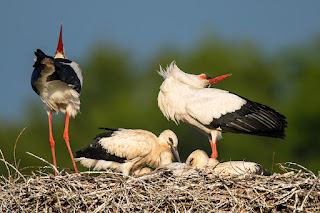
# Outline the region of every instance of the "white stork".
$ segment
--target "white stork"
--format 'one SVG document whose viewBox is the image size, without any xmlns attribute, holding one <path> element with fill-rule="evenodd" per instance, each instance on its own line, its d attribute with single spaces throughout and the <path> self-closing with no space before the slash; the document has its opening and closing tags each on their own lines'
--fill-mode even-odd
<svg viewBox="0 0 320 213">
<path fill-rule="evenodd" d="M 246 99 L 228 91 L 208 87 L 230 76 L 230 74 L 221 76 L 215 78 L 211 78 L 204 74 L 196 75 L 186 73 L 179 69 L 173 61 L 170 66 L 165 70 L 160 67 L 159 73 L 164 79 L 158 95 L 158 106 L 166 118 L 172 120 L 177 124 L 182 121 L 192 126 L 209 137 L 212 150 L 211 158 L 217 158 L 216 140 L 221 138 L 221 133 L 225 132 L 240 133 L 278 138 L 285 138 L 284 130 L 287 125 L 285 117 L 275 110 L 261 104 Z"/>
<path fill-rule="evenodd" d="M 232 161 L 221 163 L 217 160 L 212 158 L 209 158 L 207 154 L 202 150 L 196 150 L 190 154 L 186 161 L 186 164 L 193 167 L 200 168 L 204 168 L 210 170 L 211 170 L 224 174 L 234 174 L 238 175 L 243 174 L 254 174 L 268 176 L 272 174 L 264 168 L 259 164 L 253 162 L 239 161 Z"/>
<path fill-rule="evenodd" d="M 180 163 L 180 159 L 177 147 L 178 143 L 178 139 L 174 132 L 170 130 L 163 131 L 158 137 L 152 133 L 145 130 L 124 129 L 120 128 L 118 129 L 102 128 L 111 131 L 97 135 L 92 144 L 76 152 L 76 161 L 78 161 L 85 167 L 89 168 L 93 167 L 94 170 L 100 170 L 111 169 L 124 174 L 124 175 L 135 174 L 139 174 L 143 167 L 147 165 L 156 168 L 171 164 L 174 156 Z"/>
<path fill-rule="evenodd" d="M 55 143 L 53 138 L 52 129 L 51 115 L 53 112 L 57 114 L 60 111 L 66 114 L 65 127 L 63 136 L 70 154 L 76 174 L 78 170 L 75 163 L 69 141 L 68 126 L 69 128 L 69 116 L 75 117 L 80 109 L 80 100 L 79 98 L 83 80 L 80 68 L 79 68 L 78 64 L 70 60 L 66 57 L 62 41 L 62 24 L 61 24 L 59 40 L 57 48 L 54 57 L 48 56 L 39 49 L 36 50 L 35 54 L 36 56 L 34 66 L 33 64 L 34 70 L 31 77 L 31 85 L 34 91 L 39 95 L 41 99 L 46 105 L 49 123 L 49 138 L 53 159 L 54 166 L 57 168 L 55 154 Z M 57 172 L 55 172 L 56 176 Z"/>
</svg>

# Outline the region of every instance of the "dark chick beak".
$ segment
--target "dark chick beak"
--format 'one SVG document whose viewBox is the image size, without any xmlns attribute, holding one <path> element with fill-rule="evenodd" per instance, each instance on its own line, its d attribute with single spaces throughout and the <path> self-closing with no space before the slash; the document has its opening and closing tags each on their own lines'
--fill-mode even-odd
<svg viewBox="0 0 320 213">
<path fill-rule="evenodd" d="M 171 146 L 171 150 L 177 161 L 181 163 L 180 156 L 179 155 L 178 148 L 173 146 Z"/>
<path fill-rule="evenodd" d="M 233 74 L 228 74 L 224 75 L 213 78 L 208 79 L 210 83 L 210 85 L 212 85 L 219 82 L 232 75 Z"/>
</svg>

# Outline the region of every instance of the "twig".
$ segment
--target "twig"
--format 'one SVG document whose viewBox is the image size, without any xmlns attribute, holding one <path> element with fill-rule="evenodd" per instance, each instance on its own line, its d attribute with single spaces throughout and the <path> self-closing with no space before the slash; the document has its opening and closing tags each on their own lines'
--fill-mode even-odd
<svg viewBox="0 0 320 213">
<path fill-rule="evenodd" d="M 15 167 L 19 168 L 18 167 L 16 160 L 16 149 L 17 143 L 20 137 L 26 128 L 25 126 L 21 131 L 17 138 L 15 142 L 14 149 L 14 157 Z"/>
<path fill-rule="evenodd" d="M 297 205 L 299 200 L 298 197 L 298 193 L 295 193 L 295 198 L 294 209 L 293 213 L 294 211 L 294 213 L 297 212 Z"/>
<path fill-rule="evenodd" d="M 284 163 L 279 163 L 279 164 L 285 171 L 285 166 L 281 165 L 284 164 L 293 165 L 301 168 L 306 171 L 310 174 L 312 175 L 312 177 L 316 179 L 317 178 L 315 174 L 311 171 L 305 167 L 299 164 L 292 162 L 288 162 Z M 292 168 L 288 168 L 292 170 L 298 171 L 299 170 Z"/>
<path fill-rule="evenodd" d="M 228 187 L 224 184 L 224 186 L 230 195 L 234 200 L 237 205 L 238 201 L 237 198 L 233 195 Z"/>
<path fill-rule="evenodd" d="M 312 191 L 313 191 L 316 185 L 316 183 L 314 184 L 313 185 L 311 189 L 305 197 L 299 209 L 300 211 L 304 211 L 303 210 L 304 205 Z"/>
<path fill-rule="evenodd" d="M 275 152 L 273 152 L 272 163 L 271 174 L 273 174 L 274 164 L 275 156 Z"/>
<path fill-rule="evenodd" d="M 9 172 L 9 170 L 8 166 L 10 166 L 12 168 L 22 177 L 25 182 L 26 182 L 26 180 L 23 175 L 19 172 L 19 170 L 12 165 L 6 161 L 5 162 L 3 154 L 0 148 L 0 152 L 3 158 L 1 159 L 0 160 L 5 163 L 6 166 Z M 10 175 L 9 177 L 11 177 Z"/>
<path fill-rule="evenodd" d="M 1 149 L 0 150 L 0 151 L 2 158 L 1 160 L 4 162 L 8 172 L 8 177 L 10 180 L 11 177 L 11 173 L 9 168 L 7 164 L 7 161 L 6 161 Z"/>
<path fill-rule="evenodd" d="M 201 212 L 267 212 L 271 211 L 296 212 L 304 211 L 309 212 L 316 212 L 320 210 L 319 195 L 320 181 L 306 175 L 307 171 L 301 169 L 299 173 L 281 178 L 276 178 L 276 175 L 266 177 L 253 175 L 241 176 L 225 176 L 201 172 L 190 175 L 184 175 L 176 176 L 171 172 L 159 170 L 152 175 L 144 178 L 136 178 L 109 171 L 90 171 L 77 174 L 67 174 L 56 176 L 46 170 L 42 167 L 39 171 L 31 171 L 32 175 L 28 176 L 27 183 L 10 181 L 0 176 L 0 212 L 46 212 L 146 212 L 190 212 L 194 211 Z M 12 173 L 11 167 L 7 165 Z M 287 166 L 288 171 L 292 169 Z"/>
<path fill-rule="evenodd" d="M 28 154 L 44 162 L 48 164 L 58 173 L 59 173 L 59 172 L 55 166 L 44 159 L 29 152 L 25 152 Z"/>
</svg>

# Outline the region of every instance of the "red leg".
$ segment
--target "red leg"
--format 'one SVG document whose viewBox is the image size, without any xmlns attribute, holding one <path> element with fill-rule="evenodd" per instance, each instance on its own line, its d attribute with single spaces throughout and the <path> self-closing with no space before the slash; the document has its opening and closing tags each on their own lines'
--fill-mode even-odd
<svg viewBox="0 0 320 213">
<path fill-rule="evenodd" d="M 212 152 L 211 158 L 217 159 L 218 155 L 217 149 L 216 146 L 216 141 L 213 142 L 210 138 L 210 143 L 212 151 Z"/>
<path fill-rule="evenodd" d="M 69 151 L 70 156 L 72 160 L 73 165 L 76 173 L 78 173 L 78 170 L 75 163 L 72 152 L 69 142 L 68 128 L 69 126 L 69 114 L 67 111 L 66 116 L 65 127 L 63 137 L 66 143 L 67 147 Z"/>
<path fill-rule="evenodd" d="M 52 125 L 51 112 L 48 112 L 49 128 L 49 138 L 52 154 L 53 159 L 53 163 L 55 167 L 56 169 L 57 167 L 55 155 L 55 142 L 53 138 L 52 129 Z M 55 175 L 57 175 L 57 171 L 55 169 Z"/>
</svg>

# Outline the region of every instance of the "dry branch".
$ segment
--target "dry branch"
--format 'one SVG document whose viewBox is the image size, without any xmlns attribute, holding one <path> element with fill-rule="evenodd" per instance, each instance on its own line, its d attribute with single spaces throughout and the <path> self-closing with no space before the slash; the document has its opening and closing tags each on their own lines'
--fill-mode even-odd
<svg viewBox="0 0 320 213">
<path fill-rule="evenodd" d="M 320 211 L 320 180 L 313 173 L 298 164 L 286 163 L 279 166 L 289 173 L 281 175 L 277 174 L 267 177 L 255 175 L 227 176 L 222 176 L 216 173 L 208 174 L 201 170 L 186 175 L 176 176 L 170 170 L 158 170 L 149 175 L 136 178 L 109 171 L 103 172 L 83 172 L 79 174 L 69 174 L 65 171 L 63 175 L 55 176 L 46 172 L 45 168 L 40 168 L 31 175 L 21 178 L 21 173 L 17 170 L 11 168 L 10 177 L 1 176 L 0 212 L 104 212 L 108 211 L 115 212 L 184 212 L 188 211 L 193 212 L 233 211 L 242 212 L 316 212 Z M 6 162 L 8 169 L 13 166 Z"/>
</svg>

